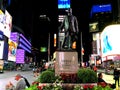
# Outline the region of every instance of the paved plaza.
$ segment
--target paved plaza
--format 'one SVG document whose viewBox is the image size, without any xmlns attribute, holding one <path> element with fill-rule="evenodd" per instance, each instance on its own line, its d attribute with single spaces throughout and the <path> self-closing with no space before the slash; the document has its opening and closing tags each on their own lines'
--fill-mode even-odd
<svg viewBox="0 0 120 90">
<path fill-rule="evenodd" d="M 30 83 L 30 84 L 37 79 L 35 78 L 32 71 L 5 71 L 5 72 L 0 74 L 0 90 L 5 90 L 5 85 L 10 81 L 15 85 L 16 85 L 16 81 L 14 79 L 15 75 L 19 73 L 20 74 L 26 77 Z M 103 73 L 104 80 L 109 83 L 114 83 L 113 76 L 114 75 L 107 75 Z"/>
</svg>

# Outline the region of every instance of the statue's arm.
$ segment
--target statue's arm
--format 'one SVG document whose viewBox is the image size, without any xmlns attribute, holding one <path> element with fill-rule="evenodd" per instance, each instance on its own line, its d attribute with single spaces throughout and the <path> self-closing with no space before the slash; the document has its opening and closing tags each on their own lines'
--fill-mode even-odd
<svg viewBox="0 0 120 90">
<path fill-rule="evenodd" d="M 78 22 L 76 16 L 75 19 L 75 25 L 76 33 L 78 34 L 79 33 Z"/>
</svg>

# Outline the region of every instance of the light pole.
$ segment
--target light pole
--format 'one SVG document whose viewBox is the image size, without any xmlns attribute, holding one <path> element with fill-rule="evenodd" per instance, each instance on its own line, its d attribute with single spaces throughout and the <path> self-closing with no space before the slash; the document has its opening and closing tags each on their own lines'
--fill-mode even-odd
<svg viewBox="0 0 120 90">
<path fill-rule="evenodd" d="M 48 63 L 50 60 L 50 32 L 48 35 Z"/>
<path fill-rule="evenodd" d="M 48 33 L 48 50 L 47 48 L 48 54 L 48 63 L 50 60 L 50 33 Z M 40 15 L 39 18 L 45 21 L 46 21 L 50 22 L 50 18 L 46 15 Z"/>
</svg>

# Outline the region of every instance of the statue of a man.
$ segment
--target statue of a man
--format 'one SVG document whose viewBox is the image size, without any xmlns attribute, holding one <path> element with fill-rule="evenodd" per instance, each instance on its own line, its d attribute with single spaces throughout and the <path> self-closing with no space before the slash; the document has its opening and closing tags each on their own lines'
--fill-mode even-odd
<svg viewBox="0 0 120 90">
<path fill-rule="evenodd" d="M 72 15 L 72 9 L 71 8 L 67 10 L 68 16 L 67 14 L 65 18 L 64 19 L 64 20 L 59 28 L 59 32 L 64 32 L 65 33 L 65 37 L 62 44 L 62 49 L 74 49 L 72 47 L 73 43 L 77 41 L 78 37 L 79 30 L 78 27 L 78 22 L 76 17 Z"/>
</svg>

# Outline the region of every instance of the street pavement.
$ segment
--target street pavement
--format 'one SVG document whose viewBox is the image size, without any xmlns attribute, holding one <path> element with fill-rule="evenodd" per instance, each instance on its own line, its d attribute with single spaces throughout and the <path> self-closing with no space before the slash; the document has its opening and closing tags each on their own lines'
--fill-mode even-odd
<svg viewBox="0 0 120 90">
<path fill-rule="evenodd" d="M 16 74 L 20 74 L 27 78 L 30 83 L 31 84 L 33 84 L 31 83 L 37 79 L 35 78 L 32 71 L 4 71 L 4 73 L 0 73 L 0 90 L 5 90 L 5 86 L 10 80 L 15 86 L 17 82 L 17 81 L 14 80 Z M 103 74 L 103 78 L 107 83 L 111 83 L 112 85 L 114 82 L 113 75 L 108 75 L 104 73 Z M 120 88 L 118 89 L 119 90 L 120 90 Z"/>
</svg>

